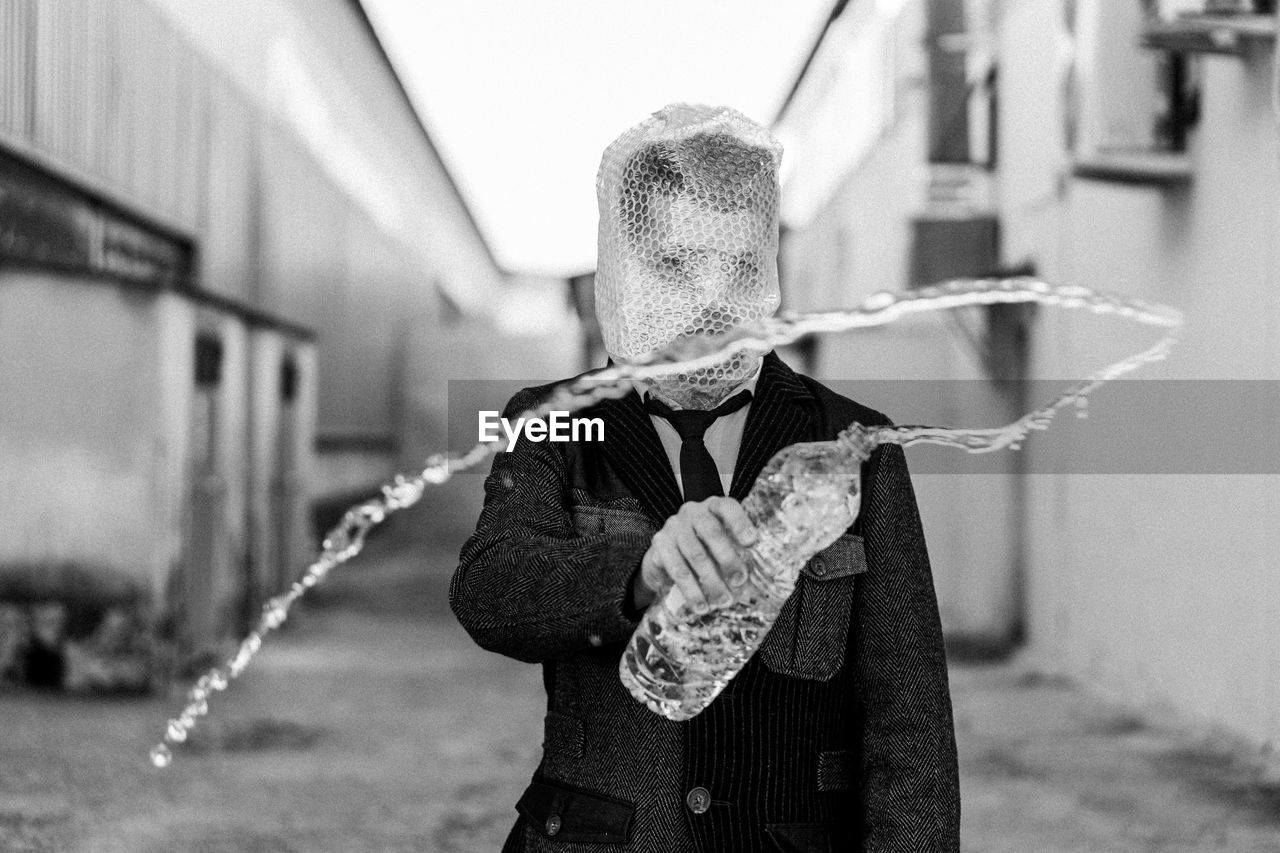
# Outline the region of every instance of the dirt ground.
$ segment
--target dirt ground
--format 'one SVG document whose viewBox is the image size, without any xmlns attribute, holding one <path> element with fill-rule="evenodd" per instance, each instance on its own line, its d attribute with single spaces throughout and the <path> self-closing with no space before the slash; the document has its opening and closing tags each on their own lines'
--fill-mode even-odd
<svg viewBox="0 0 1280 853">
<path fill-rule="evenodd" d="M 146 754 L 179 704 L 177 697 L 95 700 L 31 693 L 0 695 L 0 850 L 93 853 L 312 853 L 370 851 L 497 851 L 514 817 L 513 805 L 540 755 L 542 697 L 538 668 L 500 658 L 474 647 L 447 611 L 446 588 L 457 550 L 457 531 L 433 531 L 437 511 L 428 506 L 405 518 L 350 565 L 339 569 L 263 651 L 242 679 L 216 698 L 210 716 L 164 772 L 151 768 Z M 961 755 L 965 850 L 971 853 L 1189 853 L 1203 851 L 1280 852 L 1280 783 L 1240 749 L 1172 726 L 1159 726 L 1015 664 L 954 664 L 952 680 Z"/>
</svg>

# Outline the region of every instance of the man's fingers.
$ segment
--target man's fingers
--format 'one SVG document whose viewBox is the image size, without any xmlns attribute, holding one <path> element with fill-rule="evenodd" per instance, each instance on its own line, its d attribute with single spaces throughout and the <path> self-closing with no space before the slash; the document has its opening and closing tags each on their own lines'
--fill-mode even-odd
<svg viewBox="0 0 1280 853">
<path fill-rule="evenodd" d="M 671 585 L 672 581 L 669 575 L 658 558 L 658 549 L 651 547 L 644 555 L 641 565 L 641 578 L 645 585 L 656 594 L 661 594 Z"/>
<path fill-rule="evenodd" d="M 719 518 L 742 546 L 749 547 L 756 542 L 758 535 L 755 527 L 739 502 L 729 498 L 716 498 L 706 502 L 708 510 Z"/>
<path fill-rule="evenodd" d="M 696 576 L 701 589 L 701 597 L 707 606 L 725 606 L 732 600 L 732 595 L 721 575 L 721 570 L 718 561 L 708 550 L 696 531 L 691 528 L 680 531 L 677 535 L 676 540 L 681 553 Z"/>
<path fill-rule="evenodd" d="M 687 604 L 697 612 L 705 612 L 706 606 L 697 577 L 678 547 L 671 537 L 655 537 L 654 543 L 659 548 L 658 560 L 675 586 L 680 589 Z"/>
<path fill-rule="evenodd" d="M 687 606 L 696 613 L 706 613 L 710 608 L 729 605 L 737 598 L 734 589 L 746 582 L 747 574 L 742 548 L 756 540 L 756 531 L 738 501 L 726 498 L 713 498 L 706 501 L 685 503 L 654 538 L 650 553 L 652 560 L 642 566 L 642 575 L 651 587 L 658 580 L 669 581 L 681 590 Z"/>
<path fill-rule="evenodd" d="M 745 569 L 739 547 L 720 519 L 709 512 L 695 521 L 694 530 L 701 542 L 716 563 L 716 581 L 718 585 L 725 588 L 724 593 L 732 599 L 732 594 L 725 585 L 739 585 L 745 578 Z M 709 596 L 713 603 L 726 604 L 730 602 L 723 597 Z"/>
</svg>

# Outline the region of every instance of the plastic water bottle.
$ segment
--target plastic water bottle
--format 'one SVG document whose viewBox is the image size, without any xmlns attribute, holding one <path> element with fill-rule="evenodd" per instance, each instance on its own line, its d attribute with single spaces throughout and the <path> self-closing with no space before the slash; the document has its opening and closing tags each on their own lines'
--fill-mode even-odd
<svg viewBox="0 0 1280 853">
<path fill-rule="evenodd" d="M 757 542 L 745 553 L 748 576 L 732 603 L 699 615 L 688 607 L 676 586 L 648 610 L 632 637 L 620 663 L 621 680 L 635 698 L 668 719 L 679 721 L 695 717 L 718 695 L 758 649 L 796 585 L 801 568 L 812 556 L 835 541 L 855 520 L 860 504 L 860 467 L 875 445 L 869 430 L 855 423 L 832 441 L 795 444 L 780 451 L 767 464 L 742 505 L 758 532 Z"/>
</svg>

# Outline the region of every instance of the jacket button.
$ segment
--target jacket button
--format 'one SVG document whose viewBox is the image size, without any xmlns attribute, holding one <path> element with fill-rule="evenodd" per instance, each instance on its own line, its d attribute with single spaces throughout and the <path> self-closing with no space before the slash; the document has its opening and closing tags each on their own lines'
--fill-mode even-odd
<svg viewBox="0 0 1280 853">
<path fill-rule="evenodd" d="M 552 815 L 547 820 L 545 824 L 545 828 L 547 836 L 553 836 L 557 835 L 561 828 L 561 818 L 557 815 Z"/>
<path fill-rule="evenodd" d="M 704 787 L 696 787 L 689 791 L 686 800 L 689 809 L 696 814 L 701 814 L 706 812 L 709 808 L 711 800 L 709 792 Z"/>
<path fill-rule="evenodd" d="M 816 556 L 811 561 L 811 569 L 814 574 L 820 577 L 825 575 L 828 567 L 824 559 L 820 556 Z"/>
</svg>

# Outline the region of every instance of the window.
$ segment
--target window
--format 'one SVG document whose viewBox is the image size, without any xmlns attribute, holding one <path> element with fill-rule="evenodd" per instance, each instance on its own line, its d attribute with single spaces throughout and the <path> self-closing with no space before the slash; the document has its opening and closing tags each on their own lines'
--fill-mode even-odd
<svg viewBox="0 0 1280 853">
<path fill-rule="evenodd" d="M 1079 119 L 1074 171 L 1077 177 L 1158 186 L 1182 186 L 1192 179 L 1191 159 L 1187 154 L 1199 115 L 1199 56 L 1182 50 L 1144 50 L 1142 46 L 1153 22 L 1166 13 L 1186 14 L 1189 0 L 1126 0 L 1088 5 L 1089 14 L 1077 14 L 1075 24 L 1076 59 L 1073 71 Z"/>
<path fill-rule="evenodd" d="M 994 204 L 990 174 L 996 167 L 997 92 L 998 68 L 993 58 L 992 5 L 982 0 L 959 3 L 949 0 L 932 0 L 927 6 L 926 43 L 928 58 L 928 158 L 930 176 L 928 202 L 934 212 L 950 211 L 952 215 L 988 212 Z"/>
<path fill-rule="evenodd" d="M 222 371 L 223 351 L 222 341 L 215 334 L 201 333 L 195 339 L 195 383 L 199 388 L 206 389 L 216 388 L 220 384 Z"/>
<path fill-rule="evenodd" d="M 1142 42 L 1145 47 L 1183 53 L 1207 53 L 1243 55 L 1260 42 L 1275 41 L 1277 29 L 1276 14 L 1277 0 L 1144 0 L 1147 20 Z"/>
</svg>

